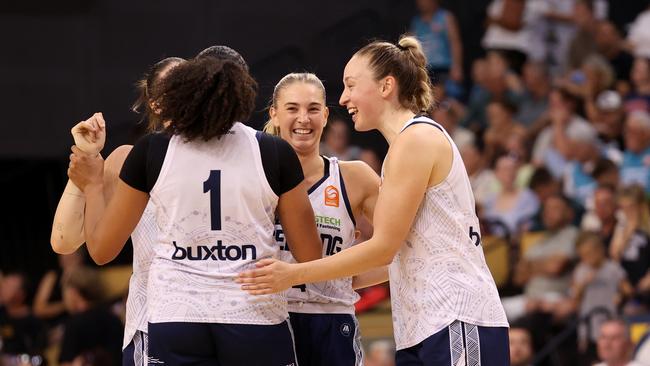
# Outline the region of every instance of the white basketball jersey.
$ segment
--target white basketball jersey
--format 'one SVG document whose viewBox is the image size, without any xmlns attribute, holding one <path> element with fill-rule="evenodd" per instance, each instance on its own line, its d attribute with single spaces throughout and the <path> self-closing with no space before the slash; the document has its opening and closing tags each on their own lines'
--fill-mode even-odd
<svg viewBox="0 0 650 366">
<path fill-rule="evenodd" d="M 186 141 L 180 135 L 172 137 L 158 178 L 150 194 L 157 208 L 156 219 L 160 231 L 150 272 L 148 296 L 150 322 L 183 322 L 249 324 L 279 324 L 288 318 L 286 298 L 281 294 L 258 296 L 249 295 L 233 280 L 240 272 L 254 268 L 257 261 L 264 258 L 277 257 L 279 249 L 273 238 L 275 210 L 279 199 L 265 178 L 256 131 L 237 122 L 229 132 L 219 139 Z"/>
<path fill-rule="evenodd" d="M 389 267 L 389 272 L 394 329 L 397 350 L 414 346 L 458 320 L 475 325 L 494 327 L 507 327 L 508 323 L 493 279 L 485 261 L 480 239 L 479 221 L 475 213 L 475 204 L 470 182 L 459 152 L 453 141 L 440 125 L 425 117 L 417 117 L 407 122 L 402 131 L 412 123 L 423 122 L 435 125 L 443 131 L 453 150 L 453 161 L 449 174 L 441 183 L 428 188 L 406 239 Z"/>
<path fill-rule="evenodd" d="M 129 288 L 126 305 L 126 313 L 123 349 L 129 344 L 137 331 L 147 332 L 148 328 L 147 324 L 148 320 L 147 311 L 147 286 L 149 271 L 154 254 L 154 245 L 156 242 L 158 230 L 156 223 L 155 214 L 156 208 L 150 199 L 138 224 L 131 235 L 131 239 L 133 247 L 133 271 L 129 283 Z"/>
<path fill-rule="evenodd" d="M 351 208 L 341 176 L 339 163 L 336 157 L 330 158 L 323 157 L 325 164 L 324 177 L 309 190 L 309 197 L 315 216 L 317 228 L 323 243 L 323 257 L 330 256 L 350 247 L 354 244 L 355 236 L 355 225 Z M 289 311 L 300 313 L 333 313 L 354 314 L 354 304 L 359 298 L 358 294 L 352 289 L 352 278 L 348 277 L 329 281 L 301 285 L 287 290 L 286 295 L 289 302 Z M 275 235 L 276 241 L 281 249 L 280 259 L 289 262 L 296 262 L 289 250 L 291 243 L 287 245 L 281 226 L 277 223 Z"/>
</svg>

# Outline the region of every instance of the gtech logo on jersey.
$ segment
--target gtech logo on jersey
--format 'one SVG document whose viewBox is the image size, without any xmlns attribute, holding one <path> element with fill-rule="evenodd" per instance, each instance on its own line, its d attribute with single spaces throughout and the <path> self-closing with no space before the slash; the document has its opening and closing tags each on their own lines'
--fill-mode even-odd
<svg viewBox="0 0 650 366">
<path fill-rule="evenodd" d="M 330 185 L 325 188 L 324 193 L 324 202 L 326 206 L 337 207 L 339 207 L 339 192 L 337 188 L 334 186 Z"/>
<path fill-rule="evenodd" d="M 179 247 L 174 240 L 173 243 L 175 250 L 172 256 L 172 260 L 182 260 L 186 259 L 194 261 L 199 260 L 226 260 L 230 261 L 251 259 L 254 260 L 257 258 L 256 253 L 256 247 L 253 245 L 246 245 L 238 246 L 236 245 L 224 246 L 221 240 L 218 240 L 216 245 L 209 247 L 210 246 L 201 245 L 194 247 Z"/>
</svg>

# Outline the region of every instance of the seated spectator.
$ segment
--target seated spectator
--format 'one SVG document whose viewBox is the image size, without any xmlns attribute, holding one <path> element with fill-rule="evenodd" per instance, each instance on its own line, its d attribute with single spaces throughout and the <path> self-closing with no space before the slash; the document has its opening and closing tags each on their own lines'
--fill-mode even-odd
<svg viewBox="0 0 650 366">
<path fill-rule="evenodd" d="M 63 301 L 61 285 L 61 280 L 71 271 L 84 264 L 84 259 L 83 250 L 78 250 L 70 254 L 58 256 L 59 270 L 48 271 L 41 280 L 38 286 L 34 301 L 34 315 L 41 319 L 51 321 L 56 324 L 65 313 L 65 307 Z"/>
<path fill-rule="evenodd" d="M 492 197 L 486 200 L 483 206 L 483 212 L 484 218 L 491 220 L 498 221 L 505 224 L 509 234 L 518 237 L 519 229 L 521 224 L 528 221 L 537 211 L 539 207 L 539 202 L 533 192 L 526 188 L 520 188 L 515 185 L 515 180 L 519 164 L 518 160 L 505 154 L 497 160 L 495 166 L 495 174 L 501 186 L 500 192 Z"/>
<path fill-rule="evenodd" d="M 381 340 L 377 341 L 374 341 L 369 345 L 368 350 L 364 355 L 364 360 L 363 364 L 366 366 L 394 366 L 395 364 L 394 358 L 395 348 L 391 341 L 385 340 Z"/>
<path fill-rule="evenodd" d="M 515 106 L 507 102 L 499 100 L 492 100 L 487 107 L 487 113 L 488 127 L 483 137 L 488 160 L 490 161 L 500 154 L 506 151 L 509 138 L 514 135 L 524 136 L 526 133 L 526 129 L 512 118 L 516 111 Z"/>
<path fill-rule="evenodd" d="M 71 272 L 63 281 L 63 297 L 66 309 L 70 315 L 64 326 L 64 333 L 59 360 L 61 366 L 72 365 L 74 360 L 89 354 L 108 356 L 112 359 L 112 364 L 119 364 L 121 360 L 121 352 L 123 329 L 121 321 L 106 307 L 101 305 L 102 289 L 97 271 L 90 268 L 80 267 Z"/>
<path fill-rule="evenodd" d="M 486 108 L 489 103 L 494 100 L 505 100 L 514 105 L 518 105 L 524 90 L 523 85 L 517 75 L 509 69 L 508 63 L 500 52 L 494 51 L 489 51 L 485 60 L 478 60 L 474 63 L 475 85 L 469 99 L 465 115 L 461 119 L 460 125 L 469 129 L 476 133 L 482 132 L 487 126 Z"/>
<path fill-rule="evenodd" d="M 29 283 L 26 274 L 18 272 L 8 272 L 1 277 L 0 284 L 0 339 L 2 346 L 1 352 L 6 355 L 17 355 L 21 354 L 38 355 L 42 354 L 46 343 L 46 338 L 44 335 L 44 326 L 32 313 L 31 308 L 28 303 L 29 293 Z"/>
<path fill-rule="evenodd" d="M 567 149 L 568 155 L 563 174 L 563 191 L 566 196 L 579 203 L 584 207 L 588 207 L 587 203 L 591 201 L 597 183 L 592 176 L 593 170 L 600 157 L 599 149 L 596 130 L 592 127 L 587 125 L 579 125 L 574 128 L 567 131 L 566 136 L 562 136 L 563 143 L 569 144 L 571 148 Z M 555 125 L 556 130 L 555 135 L 556 140 L 560 142 L 560 137 L 564 131 L 562 126 Z"/>
<path fill-rule="evenodd" d="M 597 20 L 594 13 L 593 2 L 590 0 L 576 0 L 574 10 L 574 22 L 577 27 L 577 31 L 573 39 L 570 43 L 567 57 L 567 65 L 570 71 L 580 68 L 584 60 L 590 55 L 597 52 L 595 39 L 597 24 Z"/>
<path fill-rule="evenodd" d="M 514 325 L 510 325 L 509 334 L 510 366 L 531 366 L 534 354 L 532 337 L 528 329 Z"/>
<path fill-rule="evenodd" d="M 613 236 L 614 230 L 617 224 L 617 219 L 616 214 L 617 210 L 616 197 L 616 191 L 612 186 L 604 185 L 600 185 L 594 192 L 594 205 L 593 209 L 586 213 L 583 217 L 581 224 L 581 229 L 585 231 L 590 231 L 598 234 L 606 247 L 608 253 L 609 245 Z"/>
<path fill-rule="evenodd" d="M 625 108 L 628 113 L 636 110 L 645 111 L 650 113 L 650 54 L 643 56 L 637 56 L 634 61 L 630 75 L 632 88 L 630 92 L 625 98 Z"/>
<path fill-rule="evenodd" d="M 539 202 L 545 202 L 548 197 L 561 194 L 561 186 L 560 181 L 553 177 L 549 170 L 544 167 L 536 168 L 531 177 L 529 187 L 536 196 Z M 544 216 L 541 207 L 524 229 L 527 231 L 542 231 L 546 230 L 542 217 Z M 584 210 L 580 204 L 574 201 L 569 199 L 569 203 L 573 213 L 573 218 L 572 225 L 578 227 L 580 224 L 584 211 Z"/>
<path fill-rule="evenodd" d="M 626 278 L 625 271 L 617 262 L 607 259 L 604 245 L 599 235 L 594 233 L 584 232 L 578 237 L 576 245 L 580 260 L 573 272 L 573 280 L 571 293 L 572 299 L 578 310 L 579 317 L 584 318 L 588 316 L 596 309 L 605 309 L 610 312 L 606 314 L 599 313 L 591 315 L 588 320 L 590 325 L 582 323 L 578 331 L 579 349 L 584 356 L 595 360 L 595 346 L 597 338 L 597 331 L 602 323 L 609 317 L 617 314 L 617 306 L 622 302 L 623 298 L 632 294 L 633 290 Z M 590 328 L 592 333 L 587 333 Z"/>
<path fill-rule="evenodd" d="M 616 76 L 617 83 L 623 83 L 627 84 L 630 77 L 630 73 L 634 59 L 632 55 L 625 50 L 622 35 L 613 22 L 607 20 L 603 20 L 598 22 L 596 29 L 596 34 L 595 41 L 598 52 L 604 56 L 614 69 Z M 625 86 L 615 88 L 619 91 L 627 87 Z"/>
<path fill-rule="evenodd" d="M 452 138 L 457 147 L 461 149 L 468 144 L 473 144 L 476 138 L 473 132 L 465 128 L 458 125 L 459 117 L 459 108 L 455 107 L 456 102 L 450 99 L 446 99 L 441 102 L 438 105 L 432 112 L 432 116 L 435 121 L 441 124 Z"/>
<path fill-rule="evenodd" d="M 603 155 L 614 162 L 618 163 L 622 160 L 623 140 L 623 128 L 625 116 L 625 111 L 623 107 L 622 98 L 618 92 L 610 90 L 606 90 L 598 94 L 594 103 L 587 104 L 587 115 L 589 120 L 593 125 L 597 131 L 599 140 L 603 142 Z"/>
<path fill-rule="evenodd" d="M 571 263 L 576 256 L 575 243 L 578 233 L 578 229 L 571 225 L 573 214 L 568 198 L 558 195 L 552 195 L 543 202 L 543 220 L 547 231 L 545 236 L 540 239 L 526 252 L 521 254 L 522 258 L 516 266 L 513 281 L 517 285 L 524 286 L 524 295 L 520 297 L 504 298 L 503 305 L 509 320 L 513 322 L 527 313 L 542 312 L 551 314 L 555 312 L 557 307 L 562 306 L 562 301 L 567 298 L 571 279 Z"/>
<path fill-rule="evenodd" d="M 624 269 L 630 282 L 635 288 L 635 301 L 629 304 L 626 310 L 630 315 L 637 311 L 647 311 L 650 300 L 650 212 L 642 189 L 636 185 L 622 189 L 618 196 L 618 206 L 622 214 L 615 229 L 610 248 L 610 256 L 615 260 L 619 261 Z"/>
<path fill-rule="evenodd" d="M 626 122 L 624 135 L 626 148 L 623 154 L 623 160 L 621 166 L 621 184 L 626 185 L 637 184 L 641 186 L 645 189 L 646 194 L 650 195 L 650 113 L 642 111 L 636 111 L 629 114 Z"/>
<path fill-rule="evenodd" d="M 549 96 L 548 125 L 537 137 L 534 144 L 532 158 L 533 163 L 537 166 L 546 166 L 556 179 L 561 177 L 564 171 L 567 159 L 571 151 L 571 146 L 566 143 L 566 141 L 558 140 L 557 136 L 557 132 L 565 132 L 561 135 L 568 136 L 580 135 L 582 131 L 593 128 L 590 123 L 575 113 L 578 107 L 579 100 L 564 89 L 557 88 L 552 90 Z"/>
<path fill-rule="evenodd" d="M 349 141 L 350 133 L 350 129 L 346 121 L 335 115 L 328 123 L 325 132 L 325 136 L 320 148 L 321 154 L 330 157 L 336 157 L 342 160 L 359 160 L 361 153 L 361 149 L 354 145 L 350 145 Z"/>
<path fill-rule="evenodd" d="M 526 126 L 531 126 L 543 116 L 548 106 L 548 97 L 550 90 L 550 76 L 547 69 L 544 64 L 537 62 L 533 62 L 529 61 L 524 65 L 522 78 L 525 89 L 515 119 Z"/>
<path fill-rule="evenodd" d="M 601 362 L 594 366 L 642 366 L 644 365 L 632 360 L 633 345 L 630 339 L 630 334 L 629 327 L 624 320 L 618 319 L 605 321 L 600 327 L 597 345 L 597 349 L 598 357 Z"/>
<path fill-rule="evenodd" d="M 496 194 L 499 190 L 499 183 L 493 171 L 487 168 L 488 163 L 479 144 L 469 144 L 460 149 L 461 156 L 469 177 L 475 201 L 478 205 L 482 205 L 486 199 Z"/>
</svg>

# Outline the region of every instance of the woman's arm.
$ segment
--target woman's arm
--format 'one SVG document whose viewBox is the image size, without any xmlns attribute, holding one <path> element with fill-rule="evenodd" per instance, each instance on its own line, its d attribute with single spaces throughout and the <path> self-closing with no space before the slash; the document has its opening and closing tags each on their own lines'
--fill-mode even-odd
<svg viewBox="0 0 650 366">
<path fill-rule="evenodd" d="M 40 281 L 34 300 L 33 311 L 35 316 L 41 318 L 51 318 L 59 315 L 66 311 L 62 301 L 56 302 L 51 302 L 49 301 L 58 279 L 55 271 L 48 271 Z"/>
<path fill-rule="evenodd" d="M 275 260 L 263 260 L 258 263 L 258 269 L 241 273 L 238 279 L 244 289 L 253 294 L 266 294 L 282 291 L 296 284 L 322 281 L 351 276 L 368 271 L 376 267 L 389 264 L 407 236 L 430 181 L 432 170 L 450 164 L 442 159 L 451 159 L 451 147 L 443 133 L 428 126 L 415 125 L 403 132 L 391 146 L 385 172 L 385 178 L 378 197 L 373 221 L 375 229 L 371 239 L 329 257 L 307 263 L 289 264 Z"/>
<path fill-rule="evenodd" d="M 285 235 L 286 241 L 293 256 L 298 262 L 304 262 L 319 259 L 322 255 L 322 243 L 317 231 L 315 224 L 315 218 L 313 210 L 307 194 L 307 189 L 304 181 L 291 190 L 281 195 L 278 202 L 277 212 Z"/>
</svg>

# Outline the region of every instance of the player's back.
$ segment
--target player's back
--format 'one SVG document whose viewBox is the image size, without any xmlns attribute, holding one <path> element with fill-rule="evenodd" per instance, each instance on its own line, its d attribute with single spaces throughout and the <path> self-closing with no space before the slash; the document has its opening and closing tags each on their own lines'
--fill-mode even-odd
<svg viewBox="0 0 650 366">
<path fill-rule="evenodd" d="M 275 256 L 278 249 L 273 239 L 274 214 L 278 199 L 266 180 L 255 130 L 236 122 L 231 130 L 219 139 L 186 141 L 180 136 L 171 136 L 158 178 L 150 193 L 156 208 L 156 221 L 160 229 L 149 277 L 149 322 L 175 322 L 258 324 L 278 324 L 287 318 L 286 301 L 282 295 L 270 295 L 257 298 L 245 293 L 233 279 L 241 271 L 252 268 L 257 260 Z"/>
</svg>

